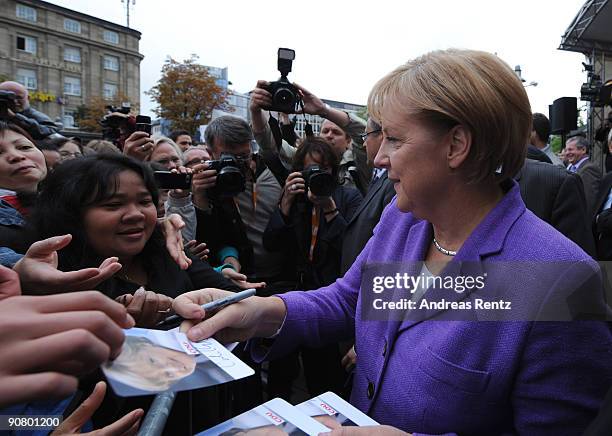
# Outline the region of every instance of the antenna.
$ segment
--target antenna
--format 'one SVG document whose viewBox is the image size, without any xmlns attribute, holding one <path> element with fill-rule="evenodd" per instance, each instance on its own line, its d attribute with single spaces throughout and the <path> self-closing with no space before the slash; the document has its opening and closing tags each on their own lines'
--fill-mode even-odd
<svg viewBox="0 0 612 436">
<path fill-rule="evenodd" d="M 126 4 L 126 16 L 127 26 L 129 29 L 130 25 L 130 0 L 121 0 L 121 2 Z M 132 6 L 134 6 L 136 0 L 131 0 Z"/>
</svg>

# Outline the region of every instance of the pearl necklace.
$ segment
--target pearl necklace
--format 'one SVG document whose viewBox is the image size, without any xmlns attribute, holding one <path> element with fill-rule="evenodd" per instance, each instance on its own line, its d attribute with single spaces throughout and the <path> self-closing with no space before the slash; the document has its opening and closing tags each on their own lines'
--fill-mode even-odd
<svg viewBox="0 0 612 436">
<path fill-rule="evenodd" d="M 437 250 L 447 256 L 454 256 L 458 253 L 455 251 L 449 250 L 441 246 L 437 241 L 435 237 L 434 236 L 433 241 L 434 245 Z"/>
</svg>

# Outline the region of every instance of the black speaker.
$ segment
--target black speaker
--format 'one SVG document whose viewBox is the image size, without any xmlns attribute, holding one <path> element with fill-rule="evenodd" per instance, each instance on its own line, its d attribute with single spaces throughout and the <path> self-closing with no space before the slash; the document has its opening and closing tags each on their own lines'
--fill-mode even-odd
<svg viewBox="0 0 612 436">
<path fill-rule="evenodd" d="M 578 115 L 577 106 L 577 97 L 563 97 L 555 100 L 551 106 L 549 106 L 549 116 L 551 124 L 551 134 L 565 134 L 577 129 L 577 119 Z"/>
</svg>

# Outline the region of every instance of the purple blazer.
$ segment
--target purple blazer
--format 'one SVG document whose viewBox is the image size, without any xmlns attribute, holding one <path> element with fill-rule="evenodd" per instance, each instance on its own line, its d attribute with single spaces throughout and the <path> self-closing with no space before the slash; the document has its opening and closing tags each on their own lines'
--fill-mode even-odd
<svg viewBox="0 0 612 436">
<path fill-rule="evenodd" d="M 595 416 L 605 393 L 612 383 L 612 337 L 608 324 L 594 321 L 557 322 L 393 321 L 362 321 L 360 314 L 361 266 L 379 262 L 422 261 L 432 238 L 431 224 L 398 210 L 394 199 L 385 210 L 373 236 L 346 275 L 331 285 L 315 291 L 286 293 L 280 296 L 287 304 L 287 318 L 271 349 L 253 348 L 255 357 L 272 358 L 289 351 L 300 344 L 316 346 L 354 336 L 357 358 L 351 403 L 380 423 L 391 425 L 415 434 L 497 435 L 502 434 L 541 435 L 579 435 Z M 574 261 L 597 269 L 596 263 L 576 245 L 525 208 L 517 184 L 513 182 L 512 186 L 500 202 L 476 228 L 456 255 L 454 260 L 471 260 L 485 263 L 500 261 Z M 506 280 L 510 288 L 531 289 L 541 286 L 537 275 L 514 271 Z M 568 274 L 576 274 L 570 267 Z"/>
</svg>

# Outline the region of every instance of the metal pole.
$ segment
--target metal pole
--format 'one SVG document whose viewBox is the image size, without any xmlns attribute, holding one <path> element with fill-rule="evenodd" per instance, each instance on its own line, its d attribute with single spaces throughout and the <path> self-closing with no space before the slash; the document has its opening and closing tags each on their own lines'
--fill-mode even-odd
<svg viewBox="0 0 612 436">
<path fill-rule="evenodd" d="M 138 436 L 160 436 L 163 432 L 167 420 L 169 416 L 176 397 L 176 392 L 167 392 L 159 393 L 155 398 L 139 429 Z"/>
</svg>

